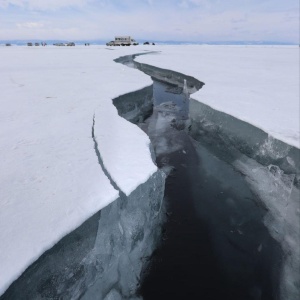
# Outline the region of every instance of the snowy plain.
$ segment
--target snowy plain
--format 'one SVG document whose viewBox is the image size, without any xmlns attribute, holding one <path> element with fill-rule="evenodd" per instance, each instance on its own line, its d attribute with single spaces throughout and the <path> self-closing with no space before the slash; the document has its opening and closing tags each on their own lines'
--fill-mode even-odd
<svg viewBox="0 0 300 300">
<path fill-rule="evenodd" d="M 152 49 L 160 51 L 157 55 L 153 54 L 138 56 L 135 60 L 149 65 L 182 73 L 194 77 L 206 84 L 190 97 L 212 107 L 216 110 L 224 112 L 261 129 L 273 137 L 300 149 L 300 125 L 299 116 L 300 112 L 299 95 L 299 47 L 295 46 L 238 46 L 183 45 L 179 46 L 159 46 Z"/>
<path fill-rule="evenodd" d="M 98 161 L 92 131 L 94 123 L 94 134 L 104 166 L 119 189 L 128 195 L 140 184 L 146 181 L 157 169 L 151 159 L 149 148 L 149 138 L 139 128 L 119 117 L 111 99 L 126 93 L 140 89 L 153 83 L 150 78 L 141 72 L 116 63 L 112 60 L 121 56 L 149 51 L 158 51 L 159 53 L 136 57 L 137 61 L 190 75 L 204 82 L 205 86 L 191 97 L 212 107 L 259 127 L 274 137 L 299 148 L 299 50 L 295 47 L 197 46 L 179 46 L 144 46 L 107 49 L 103 46 L 49 47 L 0 47 L 0 153 L 1 157 L 0 182 L 0 295 L 34 261 L 44 252 L 94 214 L 117 198 L 119 194 L 104 173 Z"/>
<path fill-rule="evenodd" d="M 8 287 L 30 264 L 67 234 L 72 231 L 94 214 L 117 198 L 119 194 L 104 173 L 99 163 L 92 134 L 92 129 L 94 121 L 94 134 L 104 166 L 119 189 L 128 195 L 140 184 L 145 182 L 157 169 L 152 161 L 149 146 L 150 140 L 143 131 L 120 117 L 112 103 L 114 97 L 151 85 L 151 79 L 137 70 L 128 68 L 113 61 L 117 57 L 137 52 L 136 48 L 120 48 L 114 52 L 103 47 L 20 47 L 0 48 L 0 104 L 0 150 L 1 160 L 0 183 L 0 296 Z"/>
</svg>

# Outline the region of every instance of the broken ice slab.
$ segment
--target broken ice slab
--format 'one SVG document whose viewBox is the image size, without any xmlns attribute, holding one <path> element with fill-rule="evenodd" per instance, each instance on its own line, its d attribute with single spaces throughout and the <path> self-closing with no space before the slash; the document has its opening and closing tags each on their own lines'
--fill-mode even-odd
<svg viewBox="0 0 300 300">
<path fill-rule="evenodd" d="M 8 289 L 0 298 L 1 300 L 38 299 L 121 299 L 127 298 L 134 299 L 140 279 L 142 269 L 145 261 L 141 258 L 151 255 L 158 243 L 161 229 L 160 225 L 164 218 L 163 200 L 165 176 L 161 171 L 157 171 L 143 184 L 139 186 L 127 197 L 122 197 L 110 204 L 85 222 L 78 228 L 65 237 L 52 248 L 46 252 L 23 273 Z"/>
<path fill-rule="evenodd" d="M 191 126 L 190 134 L 195 140 L 208 141 L 213 137 L 219 143 L 220 147 L 226 146 L 234 151 L 237 150 L 246 155 L 256 160 L 260 163 L 266 166 L 272 164 L 277 166 L 288 174 L 295 174 L 296 182 L 300 172 L 300 150 L 294 147 L 272 137 L 262 130 L 252 125 L 227 114 L 213 109 L 209 106 L 192 99 L 190 99 L 190 112 Z"/>
</svg>

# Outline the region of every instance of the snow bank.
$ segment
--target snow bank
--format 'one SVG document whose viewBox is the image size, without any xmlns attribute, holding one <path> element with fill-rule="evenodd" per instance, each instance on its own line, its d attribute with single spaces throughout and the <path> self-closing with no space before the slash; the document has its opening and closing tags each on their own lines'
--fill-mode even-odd
<svg viewBox="0 0 300 300">
<path fill-rule="evenodd" d="M 127 194 L 131 192 L 141 183 L 145 182 L 157 169 L 151 160 L 148 137 L 140 130 L 119 117 L 111 99 L 128 92 L 140 89 L 151 84 L 150 78 L 136 70 L 130 69 L 113 61 L 117 57 L 137 52 L 136 48 L 119 48 L 111 52 L 103 46 L 96 47 L 41 47 L 16 47 L 0 49 L 0 89 L 1 93 L 0 130 L 0 153 L 1 157 L 0 188 L 0 263 L 1 267 L 0 280 L 0 295 L 34 261 L 46 250 L 50 248 L 64 236 L 73 230 L 98 211 L 113 201 L 118 197 L 118 191 L 114 189 L 98 162 L 92 135 L 93 118 L 95 117 L 95 133 L 104 165 L 119 188 Z"/>
<path fill-rule="evenodd" d="M 300 149 L 299 98 L 299 49 L 295 46 L 202 46 L 182 45 L 184 46 L 157 46 L 148 50 L 157 50 L 162 52 L 156 55 L 138 56 L 136 61 L 190 75 L 205 83 L 202 89 L 192 95 L 192 98 L 210 106 L 215 109 L 224 112 L 249 123 L 263 130 L 272 136 Z"/>
</svg>

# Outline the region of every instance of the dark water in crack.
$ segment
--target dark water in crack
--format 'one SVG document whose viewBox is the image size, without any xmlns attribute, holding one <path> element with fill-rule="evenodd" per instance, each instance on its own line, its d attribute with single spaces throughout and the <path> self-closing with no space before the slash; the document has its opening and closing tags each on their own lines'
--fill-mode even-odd
<svg viewBox="0 0 300 300">
<path fill-rule="evenodd" d="M 188 96 L 180 89 L 154 80 L 154 108 L 152 116 L 139 126 L 149 135 L 154 148 L 158 166 L 170 173 L 166 182 L 165 198 L 168 218 L 163 230 L 164 236 L 161 246 L 154 254 L 143 278 L 140 292 L 144 299 L 234 299 L 238 300 L 257 299 L 277 299 L 280 274 L 282 252 L 280 246 L 270 235 L 264 225 L 262 218 L 266 212 L 258 199 L 249 189 L 242 175 L 216 155 L 202 144 L 193 140 L 184 129 L 188 126 Z"/>
</svg>

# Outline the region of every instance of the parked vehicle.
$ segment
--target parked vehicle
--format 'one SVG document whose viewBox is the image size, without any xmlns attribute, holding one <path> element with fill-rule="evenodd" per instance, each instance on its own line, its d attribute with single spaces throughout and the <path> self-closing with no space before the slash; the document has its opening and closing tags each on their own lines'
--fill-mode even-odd
<svg viewBox="0 0 300 300">
<path fill-rule="evenodd" d="M 129 36 L 116 36 L 114 41 L 111 41 L 105 44 L 108 46 L 123 46 L 138 45 L 138 42 L 137 42 Z"/>
<path fill-rule="evenodd" d="M 106 42 L 106 46 L 120 46 L 120 44 L 116 44 L 115 41 L 111 41 L 107 43 Z"/>
<path fill-rule="evenodd" d="M 52 45 L 57 46 L 75 46 L 75 43 L 73 42 L 68 42 L 66 43 L 55 43 Z"/>
<path fill-rule="evenodd" d="M 151 45 L 149 44 L 154 45 L 156 44 L 154 42 L 150 43 L 147 41 L 142 44 L 144 45 Z"/>
</svg>

